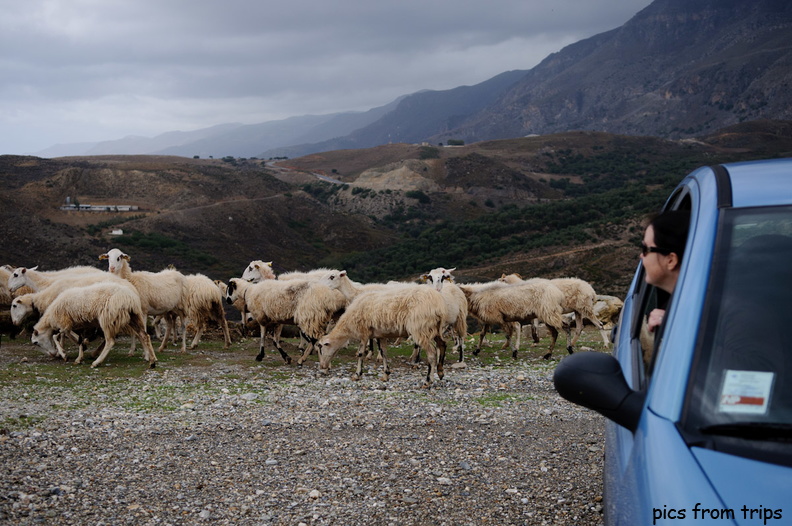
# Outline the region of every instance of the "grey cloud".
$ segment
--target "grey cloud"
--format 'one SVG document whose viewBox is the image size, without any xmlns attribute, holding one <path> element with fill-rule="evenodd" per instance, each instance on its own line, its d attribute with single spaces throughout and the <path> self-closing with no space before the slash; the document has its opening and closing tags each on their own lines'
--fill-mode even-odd
<svg viewBox="0 0 792 526">
<path fill-rule="evenodd" d="M 75 119 L 74 107 L 79 107 L 80 129 L 88 129 L 93 117 L 102 133 L 112 133 L 108 115 L 116 116 L 118 137 L 131 133 L 154 134 L 170 130 L 157 126 L 181 122 L 181 129 L 193 129 L 220 123 L 369 108 L 420 89 L 446 89 L 457 85 L 477 83 L 508 69 L 529 69 L 545 56 L 567 44 L 619 26 L 647 5 L 650 0 L 614 2 L 603 0 L 497 0 L 493 2 L 462 0 L 409 0 L 395 1 L 325 0 L 260 1 L 252 0 L 133 0 L 122 1 L 88 0 L 2 0 L 3 16 L 0 20 L 0 65 L 5 73 L 0 79 L 0 137 L 18 138 L 27 121 L 50 119 L 54 131 L 68 126 L 68 121 L 58 124 L 58 119 Z M 160 114 L 163 118 L 146 126 L 138 115 Z M 30 126 L 47 129 L 46 122 L 30 122 Z M 112 107 L 113 101 L 125 101 L 120 107 Z"/>
</svg>

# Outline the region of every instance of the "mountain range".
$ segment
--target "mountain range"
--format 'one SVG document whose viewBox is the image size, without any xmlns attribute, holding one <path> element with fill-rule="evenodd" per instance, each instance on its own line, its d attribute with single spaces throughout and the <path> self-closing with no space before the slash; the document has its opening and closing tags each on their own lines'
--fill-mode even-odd
<svg viewBox="0 0 792 526">
<path fill-rule="evenodd" d="M 36 154 L 42 156 L 125 154 L 160 154 L 193 157 L 294 157 L 336 149 L 363 148 L 392 143 L 442 143 L 453 139 L 467 143 L 576 130 L 591 130 L 668 138 L 694 137 L 729 125 L 762 118 L 792 119 L 790 98 L 792 79 L 792 3 L 785 0 L 656 0 L 620 27 L 569 45 L 531 69 L 505 72 L 479 84 L 440 91 L 420 91 L 365 112 L 349 112 L 326 115 L 307 115 L 252 125 L 224 124 L 190 132 L 169 132 L 153 138 L 135 137 L 89 144 L 58 145 Z"/>
</svg>

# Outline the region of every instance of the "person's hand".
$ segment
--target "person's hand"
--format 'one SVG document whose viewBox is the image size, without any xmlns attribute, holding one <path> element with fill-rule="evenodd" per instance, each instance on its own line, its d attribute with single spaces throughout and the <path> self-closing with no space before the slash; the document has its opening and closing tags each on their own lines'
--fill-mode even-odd
<svg viewBox="0 0 792 526">
<path fill-rule="evenodd" d="M 662 322 L 665 313 L 665 309 L 653 309 L 649 314 L 647 323 L 649 332 L 654 332 L 656 328 L 660 326 Z"/>
</svg>

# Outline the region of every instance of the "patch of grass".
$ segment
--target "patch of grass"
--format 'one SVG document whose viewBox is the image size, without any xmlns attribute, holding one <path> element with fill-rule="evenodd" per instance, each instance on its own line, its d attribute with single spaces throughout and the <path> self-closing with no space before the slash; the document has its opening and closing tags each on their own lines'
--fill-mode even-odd
<svg viewBox="0 0 792 526">
<path fill-rule="evenodd" d="M 17 417 L 7 417 L 0 421 L 0 434 L 6 434 L 10 432 L 23 430 L 35 427 L 46 419 L 47 417 L 31 415 L 20 415 Z"/>
</svg>

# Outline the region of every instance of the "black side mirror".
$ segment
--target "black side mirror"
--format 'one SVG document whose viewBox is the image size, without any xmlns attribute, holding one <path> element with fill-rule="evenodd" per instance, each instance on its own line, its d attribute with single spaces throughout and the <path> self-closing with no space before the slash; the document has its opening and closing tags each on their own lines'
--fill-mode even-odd
<svg viewBox="0 0 792 526">
<path fill-rule="evenodd" d="M 557 391 L 566 400 L 598 412 L 607 418 L 633 432 L 637 429 L 645 397 L 643 393 L 633 391 L 628 385 L 618 362 L 612 355 L 596 352 L 581 352 L 566 357 L 554 370 L 554 384 Z"/>
</svg>

